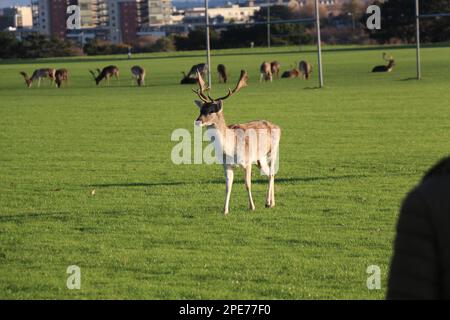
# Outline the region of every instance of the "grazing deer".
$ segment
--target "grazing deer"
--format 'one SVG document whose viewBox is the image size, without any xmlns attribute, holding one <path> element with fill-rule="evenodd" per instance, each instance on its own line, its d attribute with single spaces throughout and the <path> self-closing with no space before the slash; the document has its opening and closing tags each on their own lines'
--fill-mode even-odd
<svg viewBox="0 0 450 320">
<path fill-rule="evenodd" d="M 395 61 L 393 57 L 394 56 L 385 57 L 387 56 L 386 53 L 383 53 L 382 57 L 385 61 L 389 61 L 387 65 L 383 65 L 375 66 L 372 70 L 372 72 L 390 72 L 392 71 L 394 66 L 395 66 Z"/>
<path fill-rule="evenodd" d="M 208 71 L 208 67 L 207 64 L 203 63 L 199 64 L 193 65 L 188 73 L 182 72 L 183 76 L 182 81 L 181 79 L 180 84 L 192 84 L 197 82 L 197 70 L 205 78 Z"/>
<path fill-rule="evenodd" d="M 135 79 L 138 85 L 138 86 L 145 85 L 145 78 L 146 74 L 145 69 L 139 66 L 133 66 L 131 69 L 131 71 L 133 79 Z"/>
<path fill-rule="evenodd" d="M 264 78 L 264 81 L 271 81 L 272 83 L 272 76 L 271 67 L 270 63 L 266 62 L 263 62 L 260 67 L 260 81 L 261 83 Z"/>
<path fill-rule="evenodd" d="M 270 65 L 271 65 L 271 71 L 272 75 L 275 75 L 277 79 L 279 78 L 279 74 L 281 66 L 279 62 L 277 61 L 272 61 Z"/>
<path fill-rule="evenodd" d="M 223 164 L 226 178 L 226 192 L 224 210 L 224 214 L 228 214 L 230 198 L 234 175 L 233 169 L 236 165 L 243 167 L 245 171 L 245 185 L 248 193 L 249 205 L 250 210 L 254 210 L 255 208 L 251 192 L 251 174 L 252 164 L 256 163 L 263 173 L 269 177 L 269 184 L 266 199 L 266 207 L 272 207 L 275 205 L 274 186 L 275 167 L 277 159 L 281 130 L 277 125 L 264 120 L 253 121 L 241 124 L 227 125 L 224 118 L 223 109 L 223 101 L 239 91 L 241 88 L 245 87 L 248 76 L 246 71 L 242 70 L 239 81 L 233 90 L 229 89 L 228 94 L 223 97 L 215 99 L 211 98 L 209 94 L 204 94 L 207 89 L 204 81 L 200 73 L 198 73 L 198 81 L 199 89 L 193 91 L 197 94 L 201 101 L 196 100 L 195 103 L 200 109 L 200 114 L 196 120 L 195 124 L 199 126 L 206 126 L 212 140 L 213 136 L 216 149 L 216 155 Z"/>
<path fill-rule="evenodd" d="M 300 70 L 302 74 L 302 78 L 308 80 L 311 74 L 313 69 L 312 70 L 312 65 L 307 62 L 302 60 L 299 64 L 299 70 Z"/>
<path fill-rule="evenodd" d="M 111 65 L 104 68 L 100 72 L 100 69 L 96 69 L 97 73 L 97 75 L 94 71 L 90 70 L 89 71 L 92 75 L 97 85 L 104 79 L 106 78 L 108 86 L 110 83 L 110 79 L 113 75 L 118 81 L 119 79 L 119 69 L 117 66 Z"/>
<path fill-rule="evenodd" d="M 55 78 L 55 72 L 56 72 L 54 68 L 41 68 L 43 69 L 38 69 L 34 71 L 30 79 L 27 74 L 27 73 L 22 71 L 20 73 L 24 78 L 26 84 L 29 88 L 31 87 L 33 82 L 37 80 L 38 82 L 38 87 L 40 87 L 41 79 L 44 78 L 49 78 L 50 80 L 50 84 L 53 84 L 53 82 Z"/>
<path fill-rule="evenodd" d="M 217 67 L 217 70 L 219 79 L 219 83 L 224 82 L 222 83 L 227 83 L 228 79 L 228 77 L 225 65 L 221 64 L 220 63 Z"/>
<path fill-rule="evenodd" d="M 67 86 L 68 81 L 69 73 L 67 69 L 64 68 L 56 70 L 55 75 L 55 82 L 57 87 L 60 88 L 62 84 L 63 80 Z"/>
<path fill-rule="evenodd" d="M 295 68 L 291 69 L 293 70 L 285 71 L 281 76 L 281 78 L 296 78 L 300 77 L 302 73 L 301 73 L 299 69 Z"/>
</svg>

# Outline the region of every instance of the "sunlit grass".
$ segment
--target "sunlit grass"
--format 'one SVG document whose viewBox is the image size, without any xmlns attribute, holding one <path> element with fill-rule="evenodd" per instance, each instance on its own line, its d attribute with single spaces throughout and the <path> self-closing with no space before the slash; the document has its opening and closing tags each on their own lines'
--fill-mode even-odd
<svg viewBox="0 0 450 320">
<path fill-rule="evenodd" d="M 426 169 L 450 151 L 450 78 L 450 48 L 428 48 L 423 50 L 423 81 L 412 80 L 415 74 L 415 54 L 413 49 L 392 49 L 387 51 L 396 57 L 397 66 L 391 74 L 371 74 L 371 67 L 382 63 L 381 50 L 333 50 L 324 52 L 325 88 L 318 90 L 316 57 L 314 51 L 298 52 L 298 48 L 266 50 L 227 50 L 213 56 L 213 66 L 222 63 L 229 67 L 233 86 L 242 68 L 250 72 L 249 86 L 225 102 L 224 111 L 229 124 L 265 118 L 282 127 L 279 175 L 275 178 L 277 207 L 264 209 L 266 179 L 255 170 L 253 184 L 256 211 L 248 212 L 242 172 L 238 171 L 231 200 L 230 216 L 221 215 L 225 187 L 222 168 L 217 165 L 174 165 L 169 157 L 176 142 L 170 141 L 172 130 L 185 127 L 193 133 L 193 122 L 198 114 L 191 87 L 178 85 L 182 72 L 205 59 L 202 52 L 140 55 L 129 61 L 121 57 L 100 57 L 57 59 L 0 64 L 0 298 L 239 298 L 300 299 L 323 298 L 378 299 L 384 297 L 397 213 L 403 197 L 419 180 Z M 280 60 L 284 71 L 301 58 L 313 62 L 315 74 L 312 80 L 280 80 L 265 84 L 258 84 L 258 69 L 261 61 Z M 48 66 L 69 68 L 71 74 L 70 87 L 57 90 L 44 81 L 40 89 L 26 89 L 19 72 Z M 122 81 L 96 87 L 87 70 L 115 64 L 121 69 Z M 366 286 L 366 268 L 374 263 L 382 269 L 382 291 L 369 291 Z M 81 290 L 67 290 L 65 269 L 70 265 L 79 265 L 82 275 Z M 130 66 L 140 64 L 147 69 L 147 86 L 140 88 L 131 85 Z M 227 86 L 218 84 L 214 74 L 213 95 L 225 94 Z"/>
</svg>

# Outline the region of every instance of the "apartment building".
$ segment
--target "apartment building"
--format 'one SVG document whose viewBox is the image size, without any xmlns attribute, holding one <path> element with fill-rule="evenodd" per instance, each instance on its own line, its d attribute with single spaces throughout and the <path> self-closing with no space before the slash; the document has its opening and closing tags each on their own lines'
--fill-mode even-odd
<svg viewBox="0 0 450 320">
<path fill-rule="evenodd" d="M 31 7 L 23 6 L 14 7 L 1 9 L 0 10 L 0 31 L 9 28 L 18 29 L 27 28 L 31 28 L 33 24 L 32 21 L 32 12 Z"/>
<path fill-rule="evenodd" d="M 72 37 L 77 34 L 95 33 L 98 29 L 101 31 L 106 30 L 108 34 L 108 40 L 117 43 L 122 42 L 131 44 L 136 38 L 140 28 L 147 25 L 152 24 L 158 25 L 169 24 L 171 20 L 171 0 L 32 0 L 33 23 L 35 30 L 43 34 L 64 37 L 69 33 Z M 78 5 L 80 9 L 81 19 L 81 30 L 66 30 L 66 21 L 68 16 L 66 11 L 68 5 Z"/>
</svg>

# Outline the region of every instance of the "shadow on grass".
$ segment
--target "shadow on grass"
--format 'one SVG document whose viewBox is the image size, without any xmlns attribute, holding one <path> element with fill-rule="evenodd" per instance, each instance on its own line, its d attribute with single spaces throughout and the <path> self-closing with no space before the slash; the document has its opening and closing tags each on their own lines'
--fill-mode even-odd
<svg viewBox="0 0 450 320">
<path fill-rule="evenodd" d="M 417 80 L 417 78 L 415 77 L 409 77 L 407 78 L 397 80 L 400 81 L 406 81 Z"/>
<path fill-rule="evenodd" d="M 103 188 L 120 187 L 144 187 L 163 186 L 169 186 L 184 185 L 191 184 L 193 183 L 181 182 L 158 182 L 154 183 L 136 182 L 132 182 L 128 183 L 118 183 L 98 184 L 92 184 L 87 187 L 91 187 Z"/>
<path fill-rule="evenodd" d="M 318 86 L 313 86 L 315 87 L 306 87 L 302 89 L 307 90 L 313 90 L 324 89 Z"/>
<path fill-rule="evenodd" d="M 58 213 L 52 212 L 33 212 L 31 213 L 22 213 L 10 215 L 0 215 L 0 222 L 12 222 L 10 221 L 18 222 L 22 222 L 37 219 L 52 219 L 62 221 L 67 221 L 69 218 L 70 213 L 68 212 L 56 212 Z"/>
<path fill-rule="evenodd" d="M 92 184 L 87 187 L 103 188 L 126 187 L 147 187 L 170 186 L 179 186 L 201 184 L 224 184 L 226 179 L 216 179 L 208 181 L 184 182 L 157 182 L 153 183 L 143 182 L 116 183 L 98 184 Z M 335 181 L 351 179 L 356 179 L 369 177 L 365 175 L 344 175 L 340 176 L 328 176 L 306 177 L 280 178 L 275 177 L 275 183 L 288 184 L 302 182 L 329 181 Z M 257 184 L 266 184 L 269 180 L 266 178 L 259 178 L 257 179 L 252 179 L 252 183 Z M 234 182 L 237 183 L 244 183 L 244 180 L 240 179 L 235 179 Z"/>
</svg>

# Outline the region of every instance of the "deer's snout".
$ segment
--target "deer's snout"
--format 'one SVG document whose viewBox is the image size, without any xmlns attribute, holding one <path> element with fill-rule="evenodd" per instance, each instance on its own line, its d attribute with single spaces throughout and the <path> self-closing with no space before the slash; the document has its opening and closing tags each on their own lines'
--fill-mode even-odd
<svg viewBox="0 0 450 320">
<path fill-rule="evenodd" d="M 202 121 L 201 116 L 199 117 L 195 120 L 195 126 L 202 126 L 203 124 L 203 119 Z"/>
</svg>

